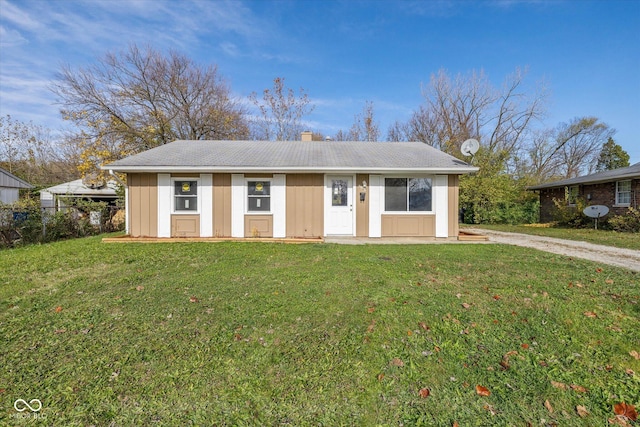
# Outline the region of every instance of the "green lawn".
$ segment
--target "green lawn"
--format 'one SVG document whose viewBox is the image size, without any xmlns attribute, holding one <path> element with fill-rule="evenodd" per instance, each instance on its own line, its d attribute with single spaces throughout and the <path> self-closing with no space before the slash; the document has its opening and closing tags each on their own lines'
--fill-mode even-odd
<svg viewBox="0 0 640 427">
<path fill-rule="evenodd" d="M 97 237 L 0 252 L 0 425 L 23 425 L 34 419 L 13 409 L 15 399 L 41 399 L 40 425 L 82 426 L 177 425 L 358 425 L 499 426 L 516 425 L 604 426 L 615 416 L 613 405 L 622 402 L 640 407 L 640 275 L 625 270 L 522 248 L 499 245 L 383 245 L 361 246 L 321 244 L 292 245 L 261 243 L 102 244 Z M 476 385 L 487 388 L 489 396 L 478 395 Z M 590 412 L 584 418 L 577 414 L 578 405 Z"/>
<path fill-rule="evenodd" d="M 466 225 L 462 227 L 483 228 L 490 230 L 520 233 L 551 237 L 571 240 L 575 240 L 604 245 L 637 250 L 640 250 L 640 234 L 636 233 L 625 233 L 603 230 L 596 230 L 592 228 L 586 229 L 561 228 L 551 227 L 540 227 L 521 225 Z"/>
</svg>

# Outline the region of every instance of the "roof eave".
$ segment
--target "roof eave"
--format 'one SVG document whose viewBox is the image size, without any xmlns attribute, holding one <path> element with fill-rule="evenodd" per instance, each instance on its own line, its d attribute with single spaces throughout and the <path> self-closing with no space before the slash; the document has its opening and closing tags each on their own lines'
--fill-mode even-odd
<svg viewBox="0 0 640 427">
<path fill-rule="evenodd" d="M 107 165 L 102 167 L 103 170 L 125 173 L 349 173 L 387 174 L 392 173 L 414 173 L 447 174 L 457 174 L 455 175 L 477 172 L 480 168 L 471 166 L 459 167 L 403 168 L 385 168 L 375 167 L 371 168 L 357 167 L 348 168 L 344 167 L 271 167 L 267 168 L 263 167 L 240 167 L 236 166 L 230 167 L 209 167 L 187 166 L 115 166 Z"/>
<path fill-rule="evenodd" d="M 567 180 L 558 181 L 553 183 L 539 185 L 535 186 L 527 187 L 527 190 L 538 190 L 554 188 L 558 188 L 575 185 L 596 184 L 602 183 L 613 182 L 629 179 L 640 179 L 640 176 L 636 173 L 630 173 L 628 174 L 622 174 L 617 176 L 598 179 L 582 180 L 571 181 L 567 182 Z"/>
</svg>

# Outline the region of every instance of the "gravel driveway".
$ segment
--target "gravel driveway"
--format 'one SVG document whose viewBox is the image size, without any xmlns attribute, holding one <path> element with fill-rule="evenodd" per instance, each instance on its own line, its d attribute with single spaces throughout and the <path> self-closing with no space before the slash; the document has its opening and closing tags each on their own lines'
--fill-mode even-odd
<svg viewBox="0 0 640 427">
<path fill-rule="evenodd" d="M 623 267 L 635 271 L 640 272 L 640 251 L 600 245 L 579 241 L 574 241 L 555 238 L 514 233 L 503 232 L 481 229 L 464 229 L 471 232 L 488 236 L 490 241 L 500 243 L 533 248 L 540 250 L 567 256 L 581 258 L 614 266 Z"/>
</svg>

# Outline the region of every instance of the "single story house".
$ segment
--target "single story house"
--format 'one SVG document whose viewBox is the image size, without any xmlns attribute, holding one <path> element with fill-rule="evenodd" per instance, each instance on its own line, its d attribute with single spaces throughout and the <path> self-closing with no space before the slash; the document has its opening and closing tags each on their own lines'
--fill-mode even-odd
<svg viewBox="0 0 640 427">
<path fill-rule="evenodd" d="M 8 171 L 0 167 L 0 203 L 5 204 L 11 204 L 19 200 L 19 189 L 30 189 L 34 187 L 25 181 L 17 177 Z"/>
<path fill-rule="evenodd" d="M 100 185 L 92 185 L 85 183 L 81 178 L 44 189 L 40 191 L 40 200 L 41 208 L 47 209 L 53 211 L 58 211 L 66 209 L 74 200 L 84 200 L 100 202 L 105 202 L 109 204 L 114 204 L 118 198 L 116 190 L 117 186 L 116 181 L 112 180 Z"/>
<path fill-rule="evenodd" d="M 462 175 L 479 169 L 421 142 L 353 142 L 311 141 L 311 132 L 305 132 L 301 141 L 197 141 L 179 140 L 105 165 L 102 169 L 127 174 L 127 230 L 131 237 L 224 237 L 321 238 L 327 236 L 360 236 L 364 237 L 413 236 L 458 239 L 458 179 Z"/>
<path fill-rule="evenodd" d="M 640 198 L 640 162 L 631 166 L 553 182 L 530 187 L 527 189 L 539 192 L 540 198 L 540 222 L 549 222 L 553 220 L 553 214 L 555 207 L 553 199 L 561 200 L 569 206 L 575 206 L 578 197 L 584 200 L 590 205 L 603 205 L 608 207 L 611 215 L 622 215 L 630 208 L 637 209 Z"/>
</svg>

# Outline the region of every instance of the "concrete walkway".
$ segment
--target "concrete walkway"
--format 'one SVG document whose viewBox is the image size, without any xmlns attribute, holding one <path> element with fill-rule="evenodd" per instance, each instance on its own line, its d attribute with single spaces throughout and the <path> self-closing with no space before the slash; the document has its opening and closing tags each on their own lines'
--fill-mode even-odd
<svg viewBox="0 0 640 427">
<path fill-rule="evenodd" d="M 634 250 L 594 244 L 581 241 L 575 241 L 542 236 L 503 232 L 483 229 L 465 229 L 465 230 L 485 235 L 489 237 L 489 241 L 499 243 L 528 247 L 557 254 L 573 257 L 580 258 L 615 266 L 622 267 L 635 271 L 640 272 L 640 251 Z"/>
</svg>

